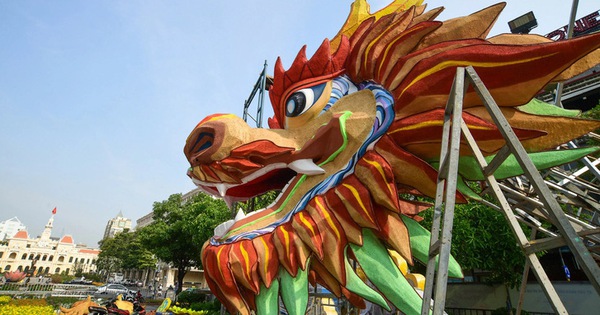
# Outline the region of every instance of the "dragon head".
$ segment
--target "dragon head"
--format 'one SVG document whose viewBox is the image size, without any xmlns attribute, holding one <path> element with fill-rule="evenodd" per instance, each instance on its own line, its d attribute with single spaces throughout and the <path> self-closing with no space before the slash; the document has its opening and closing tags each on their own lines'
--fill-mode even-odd
<svg viewBox="0 0 600 315">
<path fill-rule="evenodd" d="M 598 128 L 597 122 L 536 115 L 523 106 L 550 81 L 560 79 L 580 71 L 589 58 L 597 58 L 595 49 L 600 46 L 600 34 L 568 41 L 554 42 L 535 36 L 502 35 L 486 40 L 488 31 L 505 4 L 499 4 L 465 17 L 443 22 L 434 20 L 442 9 L 426 11 L 420 0 L 398 0 L 372 15 L 365 1 L 356 0 L 347 21 L 332 41 L 325 40 L 309 60 L 303 47 L 287 71 L 279 59 L 275 66 L 273 84 L 269 92 L 274 114 L 269 121 L 270 129 L 252 128 L 239 118 L 229 114 L 212 115 L 201 121 L 188 137 L 184 151 L 191 165 L 188 174 L 202 191 L 222 197 L 229 203 L 245 200 L 272 190 L 281 191 L 276 200 L 266 208 L 246 215 L 242 213 L 216 228 L 214 237 L 204 245 L 202 259 L 209 286 L 231 313 L 249 314 L 253 311 L 263 314 L 277 313 L 279 295 L 291 314 L 305 314 L 309 284 L 320 285 L 360 307 L 367 300 L 389 308 L 388 301 L 406 313 L 420 313 L 420 299 L 409 281 L 411 275 L 396 268 L 398 254 L 408 263 L 427 260 L 428 234 L 417 222 L 419 212 L 429 207 L 426 203 L 399 197 L 407 194 L 434 197 L 438 170 L 433 166 L 439 157 L 444 111 L 456 67 L 472 65 L 503 110 L 526 149 L 533 152 L 550 148 Z M 473 90 L 468 90 L 465 97 L 463 118 L 483 151 L 492 156 L 505 142 Z M 357 276 L 349 262 L 357 262 L 377 291 L 373 289 Z M 460 267 L 452 259 L 450 275 L 461 277 Z M 463 187 L 456 198 L 464 201 L 472 193 Z M 479 180 L 463 170 L 458 171 L 467 180 Z M 464 147 L 460 154 L 467 156 L 471 153 Z"/>
</svg>

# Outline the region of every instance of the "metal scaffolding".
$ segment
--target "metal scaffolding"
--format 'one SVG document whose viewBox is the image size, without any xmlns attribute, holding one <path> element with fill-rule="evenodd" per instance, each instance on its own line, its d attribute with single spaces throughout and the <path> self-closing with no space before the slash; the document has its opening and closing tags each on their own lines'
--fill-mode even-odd
<svg viewBox="0 0 600 315">
<path fill-rule="evenodd" d="M 593 198 L 588 198 L 587 192 L 596 188 L 575 177 L 571 177 L 554 169 L 549 171 L 564 180 L 561 185 L 554 184 L 549 188 L 549 182 L 543 179 L 487 89 L 473 68 L 469 66 L 465 68 L 458 68 L 445 112 L 437 191 L 434 213 L 429 258 L 426 275 L 426 280 L 421 315 L 429 314 L 433 296 L 433 315 L 443 314 L 445 302 L 457 180 L 457 173 L 461 135 L 472 151 L 486 179 L 487 187 L 481 194 L 492 194 L 498 203 L 483 202 L 503 213 L 526 257 L 527 266 L 524 274 L 525 278 L 529 269 L 533 270 L 536 277 L 556 314 L 568 313 L 541 265 L 536 253 L 561 246 L 568 246 L 597 292 L 600 296 L 600 269 L 586 245 L 598 244 L 600 240 L 594 234 L 600 232 L 596 225 L 566 215 L 553 193 L 558 192 L 568 200 L 582 208 L 587 207 L 596 214 L 598 210 L 597 201 Z M 470 84 L 474 88 L 506 142 L 489 164 L 485 159 L 467 126 L 462 119 L 462 106 L 465 92 Z M 509 156 L 514 156 L 524 172 L 522 179 L 515 180 L 521 184 L 525 181 L 528 185 L 528 194 L 511 188 L 506 182 L 500 183 L 493 174 Z M 539 220 L 550 222 L 559 231 L 555 233 L 543 229 L 540 224 L 534 224 Z M 521 227 L 520 222 L 532 227 L 532 234 L 528 239 Z M 539 230 L 550 237 L 535 239 Z M 572 183 L 576 189 L 564 186 Z M 520 310 L 523 294 L 522 290 L 519 305 Z"/>
<path fill-rule="evenodd" d="M 255 122 L 255 126 L 258 128 L 262 128 L 263 112 L 263 108 L 265 96 L 265 91 L 267 91 L 270 85 L 270 80 L 267 75 L 267 63 L 266 59 L 263 68 L 247 100 L 244 102 L 243 119 L 246 123 L 250 119 Z M 249 112 L 250 105 L 258 92 L 258 101 L 257 105 L 256 116 L 252 116 Z"/>
</svg>

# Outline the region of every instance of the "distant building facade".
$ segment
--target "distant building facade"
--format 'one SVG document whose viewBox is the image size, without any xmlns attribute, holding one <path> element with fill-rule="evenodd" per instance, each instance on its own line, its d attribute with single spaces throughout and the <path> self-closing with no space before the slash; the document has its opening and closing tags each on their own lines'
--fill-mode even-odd
<svg viewBox="0 0 600 315">
<path fill-rule="evenodd" d="M 90 248 L 83 244 L 75 244 L 72 235 L 63 235 L 60 239 L 51 237 L 54 219 L 54 215 L 52 215 L 40 236 L 32 239 L 26 229 L 21 229 L 11 236 L 6 238 L 6 242 L 0 245 L 0 271 L 21 271 L 28 272 L 35 275 L 50 274 L 73 274 L 78 270 L 85 272 L 91 272 L 96 270 L 95 263 L 100 252 L 98 249 Z"/>
<path fill-rule="evenodd" d="M 597 106 L 600 102 L 600 62 L 583 73 L 564 82 L 561 97 L 562 106 L 567 109 L 577 109 L 585 112 Z M 600 32 L 600 9 L 574 21 L 573 37 L 577 37 L 589 34 Z M 555 104 L 558 92 L 556 84 L 550 84 L 536 97 L 545 102 L 551 103 Z M 555 41 L 561 40 L 565 40 L 567 37 L 568 26 L 564 26 L 544 36 Z"/>
<path fill-rule="evenodd" d="M 21 222 L 17 217 L 13 217 L 13 218 L 0 222 L 0 241 L 4 240 L 15 235 L 18 231 L 27 229 L 25 228 L 27 227 L 23 224 Z"/>
<path fill-rule="evenodd" d="M 132 223 L 130 219 L 123 217 L 122 212 L 119 212 L 116 217 L 109 220 L 106 226 L 104 234 L 103 239 L 114 237 L 115 234 L 122 232 L 126 229 L 131 230 L 132 226 Z"/>
<path fill-rule="evenodd" d="M 153 212 L 151 212 L 147 214 L 136 220 L 136 225 L 135 229 L 137 230 L 146 226 L 150 225 L 153 221 Z"/>
</svg>

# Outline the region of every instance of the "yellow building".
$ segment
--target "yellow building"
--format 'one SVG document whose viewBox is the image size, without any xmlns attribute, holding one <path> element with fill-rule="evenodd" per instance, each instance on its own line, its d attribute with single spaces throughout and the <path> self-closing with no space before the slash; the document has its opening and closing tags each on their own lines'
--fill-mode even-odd
<svg viewBox="0 0 600 315">
<path fill-rule="evenodd" d="M 64 235 L 59 239 L 51 237 L 54 215 L 52 215 L 45 227 L 40 237 L 35 238 L 31 238 L 26 230 L 21 230 L 0 244 L 0 271 L 16 271 L 18 270 L 28 272 L 32 270 L 34 275 L 49 274 L 58 274 L 62 273 L 73 274 L 79 269 L 83 272 L 88 272 L 95 271 L 95 262 L 100 251 L 97 249 L 89 248 L 83 244 L 76 244 L 71 235 Z"/>
</svg>

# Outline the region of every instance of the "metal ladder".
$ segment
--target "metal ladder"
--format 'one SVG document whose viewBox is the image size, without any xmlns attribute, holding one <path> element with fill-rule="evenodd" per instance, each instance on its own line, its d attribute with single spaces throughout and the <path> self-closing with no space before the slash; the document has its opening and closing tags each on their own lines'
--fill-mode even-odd
<svg viewBox="0 0 600 315">
<path fill-rule="evenodd" d="M 565 245 L 569 247 L 595 289 L 600 295 L 600 269 L 583 243 L 581 236 L 577 234 L 518 139 L 489 92 L 473 68 L 471 66 L 464 68 L 458 68 L 448 101 L 446 105 L 437 189 L 433 219 L 429 257 L 421 314 L 425 315 L 430 313 L 433 291 L 435 286 L 435 298 L 433 302 L 433 315 L 443 315 L 445 303 L 454 212 L 461 133 L 474 155 L 486 179 L 488 187 L 487 192 L 494 195 L 499 205 L 497 209 L 503 213 L 526 257 L 527 270 L 532 269 L 556 314 L 568 314 L 568 313 L 541 265 L 536 253 L 540 251 Z M 512 208 L 494 175 L 496 170 L 511 153 L 515 157 L 538 196 L 545 210 L 544 216 L 559 230 L 559 236 L 535 240 L 529 240 L 524 233 Z M 487 163 L 467 126 L 462 119 L 462 109 L 464 96 L 469 84 L 473 86 L 506 142 L 491 162 Z M 531 238 L 535 238 L 535 228 Z M 436 276 L 436 258 L 438 263 Z"/>
</svg>

